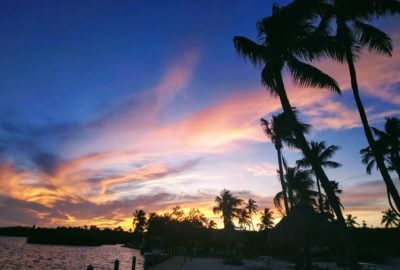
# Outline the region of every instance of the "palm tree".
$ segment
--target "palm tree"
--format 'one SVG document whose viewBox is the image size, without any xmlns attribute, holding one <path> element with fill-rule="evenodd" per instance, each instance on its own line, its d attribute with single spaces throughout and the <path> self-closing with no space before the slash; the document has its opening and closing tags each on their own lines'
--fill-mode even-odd
<svg viewBox="0 0 400 270">
<path fill-rule="evenodd" d="M 274 226 L 274 222 L 273 211 L 272 212 L 269 208 L 265 208 L 263 212 L 261 212 L 261 216 L 260 219 L 261 223 L 258 224 L 260 231 L 272 228 Z"/>
<path fill-rule="evenodd" d="M 144 231 L 146 223 L 146 214 L 141 208 L 140 210 L 136 210 L 133 214 L 134 218 L 133 217 L 133 222 L 134 232 L 141 233 Z"/>
<path fill-rule="evenodd" d="M 252 199 L 248 199 L 248 201 L 245 206 L 245 210 L 246 210 L 248 214 L 250 219 L 250 223 L 254 231 L 254 226 L 252 218 L 252 214 L 253 214 L 257 213 L 258 205 L 257 207 L 256 201 L 255 201 Z"/>
<path fill-rule="evenodd" d="M 386 163 L 389 170 L 394 171 L 398 174 L 399 180 L 400 178 L 400 120 L 395 117 L 387 117 L 386 120 L 383 131 L 373 127 L 371 128 L 374 134 L 377 138 L 376 143 L 380 150 L 382 151 L 384 160 Z M 362 155 L 362 162 L 367 165 L 366 169 L 368 174 L 371 174 L 371 169 L 375 166 L 376 162 L 372 152 L 371 148 L 369 146 L 359 151 Z"/>
<path fill-rule="evenodd" d="M 224 229 L 234 229 L 233 219 L 238 218 L 241 211 L 242 210 L 238 207 L 244 202 L 240 199 L 239 199 L 232 195 L 230 191 L 224 189 L 220 192 L 220 196 L 217 196 L 215 199 L 216 204 L 217 202 L 217 206 L 213 207 L 213 210 L 214 214 L 221 214 L 222 219 L 223 217 Z"/>
<path fill-rule="evenodd" d="M 260 119 L 260 123 L 264 131 L 264 132 L 274 145 L 277 152 L 278 163 L 279 169 L 278 171 L 281 184 L 282 190 L 281 194 L 284 202 L 286 216 L 289 212 L 289 208 L 287 194 L 287 190 L 285 189 L 284 178 L 283 165 L 282 167 L 283 159 L 282 150 L 284 142 L 290 146 L 295 146 L 296 142 L 293 130 L 293 128 L 290 124 L 290 117 L 284 113 L 280 113 L 280 114 L 272 116 L 272 120 L 269 122 L 264 119 Z M 296 126 L 300 128 L 303 133 L 308 133 L 309 125 L 301 123 L 297 118 L 296 112 L 293 108 L 296 120 Z"/>
<path fill-rule="evenodd" d="M 361 47 L 366 47 L 371 51 L 390 56 L 392 52 L 392 41 L 388 35 L 372 25 L 367 23 L 369 19 L 381 17 L 387 14 L 395 14 L 400 12 L 400 2 L 396 0 L 323 0 L 321 6 L 321 0 L 314 0 L 315 6 L 315 10 L 309 10 L 310 16 L 316 12 L 320 12 L 322 18 L 320 28 L 329 28 L 329 21 L 335 18 L 336 27 L 336 31 L 335 35 L 337 47 L 334 53 L 331 54 L 332 50 L 326 53 L 334 56 L 335 60 L 342 62 L 346 61 L 348 66 L 350 76 L 352 92 L 358 109 L 365 135 L 374 158 L 390 195 L 393 199 L 398 211 L 400 211 L 400 196 L 385 165 L 383 155 L 373 137 L 359 91 L 356 71 L 354 63 L 361 51 Z M 303 3 L 303 0 L 296 0 L 295 2 Z M 328 30 L 321 31 L 326 33 Z"/>
<path fill-rule="evenodd" d="M 241 230 L 246 230 L 247 225 L 250 229 L 251 223 L 251 221 L 249 212 L 245 209 L 240 209 L 238 216 L 238 223 Z"/>
<path fill-rule="evenodd" d="M 346 225 L 350 228 L 355 228 L 355 225 L 359 225 L 358 221 L 357 223 L 356 221 L 357 217 L 356 216 L 352 216 L 352 214 L 348 214 L 346 217 Z"/>
<path fill-rule="evenodd" d="M 315 181 L 312 180 L 310 171 L 306 170 L 302 170 L 296 167 L 287 167 L 285 175 L 285 179 L 288 187 L 289 201 L 291 210 L 295 206 L 300 203 L 304 203 L 310 205 L 315 204 L 314 196 L 316 195 L 316 192 L 312 190 Z"/>
<path fill-rule="evenodd" d="M 325 88 L 329 89 L 336 93 L 340 93 L 340 90 L 335 80 L 318 69 L 301 61 L 300 59 L 311 59 L 326 53 L 326 48 L 330 43 L 324 39 L 315 31 L 315 27 L 308 21 L 309 17 L 297 11 L 303 6 L 294 4 L 284 8 L 280 8 L 275 5 L 273 7 L 273 15 L 262 19 L 257 24 L 261 45 L 247 38 L 238 36 L 234 37 L 233 41 L 237 52 L 249 60 L 256 66 L 263 66 L 261 74 L 263 84 L 274 96 L 278 96 L 283 110 L 288 116 L 293 127 L 298 146 L 302 151 L 304 155 L 310 162 L 326 193 L 339 222 L 344 230 L 345 226 L 345 221 L 339 204 L 334 195 L 329 189 L 329 180 L 323 169 L 313 157 L 309 146 L 303 132 L 297 126 L 293 110 L 287 95 L 282 76 L 282 71 L 286 68 L 288 69 L 294 82 L 301 86 L 307 86 Z M 346 234 L 345 239 L 349 239 Z M 348 241 L 347 245 L 351 245 Z"/>
<path fill-rule="evenodd" d="M 400 227 L 400 217 L 391 209 L 386 210 L 388 211 L 382 211 L 383 215 L 382 217 L 381 224 L 385 224 L 385 228 L 393 227 Z"/>
<path fill-rule="evenodd" d="M 284 202 L 286 216 L 289 212 L 289 210 L 287 194 L 285 189 L 283 173 L 282 160 L 282 150 L 283 146 L 281 137 L 283 136 L 282 132 L 279 132 L 278 125 L 279 121 L 276 120 L 281 118 L 278 117 L 280 116 L 272 116 L 272 120 L 273 121 L 269 122 L 264 119 L 260 119 L 260 122 L 263 129 L 265 133 L 270 139 L 271 141 L 274 145 L 277 152 L 279 170 L 278 171 L 280 179 L 282 189 L 282 193 Z"/>
<path fill-rule="evenodd" d="M 341 166 L 341 164 L 337 162 L 329 160 L 333 155 L 336 151 L 340 149 L 340 147 L 335 145 L 331 145 L 327 148 L 325 141 L 319 142 L 311 141 L 310 146 L 312 155 L 314 156 L 315 160 L 317 160 L 318 164 L 324 168 L 337 168 Z M 318 196 L 318 204 L 320 212 L 323 212 L 323 200 L 320 186 L 320 182 L 317 176 L 316 178 L 317 182 Z M 298 167 L 306 168 L 310 168 L 311 166 L 310 162 L 304 157 L 296 162 Z"/>
</svg>

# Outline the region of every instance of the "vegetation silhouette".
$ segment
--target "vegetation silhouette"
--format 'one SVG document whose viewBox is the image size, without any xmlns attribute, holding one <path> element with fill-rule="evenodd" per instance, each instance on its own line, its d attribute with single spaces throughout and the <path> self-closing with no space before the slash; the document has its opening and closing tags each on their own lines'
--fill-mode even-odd
<svg viewBox="0 0 400 270">
<path fill-rule="evenodd" d="M 336 42 L 332 43 L 337 45 L 328 47 L 324 54 L 341 63 L 346 62 L 349 70 L 352 91 L 359 113 L 365 136 L 380 172 L 386 185 L 389 194 L 392 198 L 394 202 L 393 210 L 400 211 L 400 197 L 398 192 L 384 163 L 384 154 L 379 146 L 373 137 L 359 91 L 355 62 L 360 55 L 362 48 L 366 48 L 370 51 L 389 56 L 391 56 L 392 50 L 392 42 L 390 38 L 387 34 L 370 24 L 371 19 L 379 18 L 388 14 L 400 14 L 400 3 L 396 0 L 387 0 L 383 1 L 371 0 L 354 0 L 350 1 L 346 0 L 313 0 L 308 2 L 308 13 L 320 18 L 319 32 L 328 34 L 332 34 Z M 331 20 L 335 25 L 333 34 L 330 25 Z M 294 2 L 302 3 L 304 0 L 295 0 Z"/>
<path fill-rule="evenodd" d="M 382 212 L 383 214 L 381 222 L 381 224 L 385 224 L 385 228 L 395 227 L 399 227 L 400 229 L 400 218 L 392 209 L 388 209 L 388 210 Z"/>
<path fill-rule="evenodd" d="M 337 168 L 341 166 L 341 164 L 337 162 L 329 160 L 333 155 L 337 151 L 341 148 L 335 145 L 331 145 L 326 148 L 326 141 L 319 142 L 311 141 L 310 146 L 311 152 L 317 162 L 324 168 Z M 316 180 L 318 192 L 318 206 L 321 213 L 324 212 L 324 201 L 320 186 L 320 180 L 316 176 Z M 308 168 L 312 167 L 309 161 L 304 157 L 301 159 L 296 161 L 297 167 Z M 315 175 L 314 171 L 311 172 Z"/>
<path fill-rule="evenodd" d="M 234 225 L 233 220 L 235 218 L 239 218 L 240 215 L 242 211 L 243 210 L 239 208 L 243 202 L 244 201 L 232 195 L 230 191 L 224 189 L 220 193 L 220 195 L 215 198 L 215 202 L 218 204 L 213 209 L 214 214 L 221 214 L 222 220 L 223 218 L 224 229 L 226 230 L 230 230 L 234 229 Z"/>
<path fill-rule="evenodd" d="M 290 123 L 290 118 L 286 113 L 281 113 L 277 115 L 273 115 L 270 122 L 262 118 L 260 119 L 260 123 L 263 130 L 266 135 L 271 141 L 274 145 L 277 152 L 278 164 L 279 168 L 278 171 L 282 189 L 282 193 L 281 194 L 283 198 L 285 208 L 285 212 L 286 216 L 290 210 L 288 202 L 288 198 L 287 191 L 285 185 L 283 166 L 283 162 L 284 158 L 282 153 L 283 143 L 284 142 L 290 147 L 295 146 L 296 142 L 295 136 L 292 128 L 286 123 Z M 300 122 L 297 118 L 296 112 L 297 111 L 293 110 L 296 118 L 296 122 L 298 123 L 298 127 L 302 129 L 302 132 L 308 132 L 309 126 Z"/>
<path fill-rule="evenodd" d="M 354 251 L 352 247 L 351 241 L 346 231 L 346 226 L 340 205 L 335 195 L 330 188 L 330 181 L 321 166 L 312 154 L 310 147 L 301 129 L 296 121 L 293 109 L 287 95 L 282 75 L 282 71 L 286 68 L 288 69 L 294 82 L 301 86 L 306 86 L 326 88 L 336 93 L 340 93 L 340 90 L 335 80 L 318 69 L 300 60 L 301 59 L 311 60 L 318 56 L 326 54 L 326 44 L 332 43 L 330 39 L 318 31 L 318 27 L 310 23 L 310 15 L 305 12 L 305 6 L 309 6 L 299 1 L 294 1 L 293 3 L 283 8 L 274 5 L 272 15 L 258 21 L 257 26 L 258 34 L 260 38 L 261 44 L 254 42 L 247 38 L 238 36 L 233 39 L 235 48 L 239 54 L 243 56 L 257 66 L 263 65 L 261 76 L 262 82 L 270 92 L 272 94 L 279 97 L 283 111 L 288 115 L 290 120 L 287 124 L 292 126 L 296 139 L 296 143 L 303 153 L 305 157 L 309 160 L 327 195 L 330 204 L 334 211 L 340 225 L 342 229 L 343 239 L 345 239 L 344 246 L 347 247 L 350 258 L 355 258 Z"/>
<path fill-rule="evenodd" d="M 382 152 L 387 168 L 391 171 L 395 171 L 400 179 L 400 120 L 396 117 L 387 117 L 384 127 L 384 130 L 380 130 L 371 126 L 371 129 L 376 137 L 376 143 L 379 147 Z M 368 174 L 372 174 L 371 173 L 372 168 L 376 165 L 376 161 L 374 157 L 371 148 L 369 146 L 359 151 L 362 155 L 362 162 L 366 165 L 366 170 Z"/>
<path fill-rule="evenodd" d="M 250 223 L 253 230 L 254 232 L 255 230 L 255 228 L 253 222 L 252 215 L 256 213 L 257 213 L 258 207 L 258 206 L 254 200 L 250 198 L 246 203 L 244 210 L 247 211 L 250 219 Z"/>
</svg>

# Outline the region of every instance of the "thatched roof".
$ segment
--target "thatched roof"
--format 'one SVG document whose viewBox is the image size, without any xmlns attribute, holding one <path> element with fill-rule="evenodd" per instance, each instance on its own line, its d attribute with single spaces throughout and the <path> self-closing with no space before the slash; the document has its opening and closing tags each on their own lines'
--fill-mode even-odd
<svg viewBox="0 0 400 270">
<path fill-rule="evenodd" d="M 325 216 L 315 212 L 312 207 L 305 205 L 299 205 L 290 211 L 289 215 L 283 218 L 269 233 L 268 240 L 269 245 L 273 247 L 287 245 L 317 244 L 327 244 L 333 241 L 337 236 L 335 224 L 327 220 Z"/>
</svg>

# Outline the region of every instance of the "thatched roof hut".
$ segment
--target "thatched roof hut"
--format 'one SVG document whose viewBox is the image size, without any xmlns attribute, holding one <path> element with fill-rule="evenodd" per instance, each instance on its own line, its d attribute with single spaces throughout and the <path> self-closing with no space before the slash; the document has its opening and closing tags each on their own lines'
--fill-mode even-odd
<svg viewBox="0 0 400 270">
<path fill-rule="evenodd" d="M 289 215 L 283 218 L 270 232 L 268 238 L 268 243 L 271 247 L 288 246 L 300 246 L 317 244 L 322 245 L 326 245 L 333 242 L 337 237 L 336 227 L 334 223 L 328 221 L 324 215 L 318 213 L 310 206 L 302 204 L 297 206 L 290 211 Z"/>
</svg>

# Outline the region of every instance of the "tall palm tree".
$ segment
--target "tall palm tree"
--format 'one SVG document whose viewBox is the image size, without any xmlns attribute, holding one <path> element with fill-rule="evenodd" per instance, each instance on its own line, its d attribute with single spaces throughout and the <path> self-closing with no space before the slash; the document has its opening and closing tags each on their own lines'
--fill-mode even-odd
<svg viewBox="0 0 400 270">
<path fill-rule="evenodd" d="M 222 219 L 223 217 L 224 229 L 234 229 L 234 225 L 233 220 L 234 218 L 238 218 L 241 211 L 242 210 L 238 207 L 244 202 L 242 200 L 232 195 L 230 191 L 229 191 L 225 189 L 220 192 L 220 196 L 217 196 L 215 199 L 216 204 L 217 202 L 217 206 L 213 207 L 213 210 L 214 214 L 221 214 Z"/>
<path fill-rule="evenodd" d="M 283 70 L 288 69 L 294 82 L 301 86 L 307 86 L 325 88 L 329 89 L 336 93 L 340 93 L 340 90 L 335 80 L 315 67 L 301 61 L 304 58 L 312 59 L 322 54 L 326 54 L 326 48 L 330 43 L 324 39 L 315 31 L 315 27 L 309 22 L 309 18 L 298 11 L 303 5 L 294 5 L 284 8 L 280 8 L 274 5 L 273 10 L 273 15 L 262 19 L 257 23 L 258 33 L 261 45 L 245 37 L 236 36 L 233 40 L 237 52 L 249 60 L 256 66 L 263 66 L 261 74 L 262 83 L 270 92 L 273 96 L 278 96 L 283 110 L 288 116 L 292 120 L 294 133 L 299 147 L 310 162 L 325 191 L 334 210 L 339 222 L 344 230 L 345 226 L 345 221 L 339 204 L 335 198 L 333 193 L 328 190 L 329 180 L 323 169 L 313 157 L 309 146 L 303 132 L 296 126 L 294 113 L 286 92 L 282 75 Z"/>
<path fill-rule="evenodd" d="M 274 226 L 274 222 L 273 211 L 272 211 L 268 208 L 264 208 L 264 211 L 261 212 L 261 216 L 260 219 L 261 223 L 258 224 L 260 231 L 272 228 Z"/>
<path fill-rule="evenodd" d="M 337 93 L 341 92 L 335 80 L 318 69 L 302 61 L 301 59 L 313 59 L 328 54 L 333 57 L 340 56 L 334 48 L 335 43 L 321 31 L 315 31 L 318 29 L 310 23 L 310 19 L 314 14 L 309 15 L 303 10 L 309 6 L 307 1 L 297 1 L 284 8 L 280 8 L 276 5 L 273 6 L 273 12 L 272 16 L 258 20 L 257 27 L 260 44 L 245 37 L 237 36 L 233 38 L 234 45 L 237 52 L 256 66 L 262 66 L 261 77 L 262 83 L 274 96 L 278 96 L 283 110 L 295 125 L 294 113 L 286 91 L 282 75 L 283 69 L 288 70 L 294 82 L 300 86 L 325 88 Z M 309 160 L 316 175 L 319 179 L 337 218 L 349 256 L 353 264 L 355 263 L 354 247 L 346 228 L 345 220 L 339 203 L 329 188 L 329 179 L 323 169 L 313 157 L 309 146 L 303 132 L 294 125 L 294 131 L 298 146 L 305 156 Z"/>
<path fill-rule="evenodd" d="M 255 200 L 249 198 L 245 206 L 245 210 L 246 210 L 248 214 L 250 219 L 250 223 L 254 231 L 254 226 L 253 222 L 252 217 L 253 214 L 257 213 L 258 207 Z"/>
<path fill-rule="evenodd" d="M 310 146 L 312 155 L 314 156 L 315 160 L 317 160 L 318 164 L 324 168 L 337 168 L 341 166 L 341 164 L 337 162 L 330 160 L 330 159 L 336 151 L 340 149 L 340 147 L 335 145 L 331 145 L 327 148 L 325 141 L 319 142 L 311 141 Z M 316 177 L 317 182 L 318 196 L 318 204 L 320 212 L 323 212 L 323 199 L 321 190 L 320 185 L 320 180 Z M 304 157 L 296 162 L 297 166 L 304 168 L 308 168 L 312 167 L 308 159 Z"/>
<path fill-rule="evenodd" d="M 388 211 L 382 211 L 383 215 L 382 217 L 381 224 L 385 224 L 385 228 L 393 227 L 400 227 L 400 217 L 391 209 L 386 210 Z"/>
<path fill-rule="evenodd" d="M 274 145 L 277 152 L 278 163 L 279 169 L 278 171 L 282 189 L 282 193 L 281 193 L 284 203 L 286 216 L 289 212 L 289 208 L 287 195 L 287 191 L 285 188 L 284 180 L 283 161 L 283 153 L 282 155 L 283 141 L 290 147 L 296 146 L 296 141 L 293 128 L 300 128 L 303 133 L 307 133 L 309 129 L 309 125 L 300 122 L 297 118 L 297 114 L 294 108 L 292 110 L 294 114 L 296 123 L 293 125 L 290 124 L 290 116 L 286 113 L 281 113 L 277 115 L 272 115 L 272 118 L 270 122 L 262 118 L 260 119 L 260 123 L 266 135 L 271 141 Z"/>
<path fill-rule="evenodd" d="M 400 120 L 395 117 L 387 117 L 386 120 L 383 131 L 373 127 L 371 128 L 374 134 L 377 138 L 376 143 L 379 148 L 382 152 L 384 156 L 383 156 L 389 170 L 394 171 L 398 174 L 400 180 Z M 375 159 L 371 150 L 371 147 L 367 147 L 359 151 L 362 155 L 362 162 L 367 165 L 366 169 L 368 174 L 370 174 L 372 167 L 376 165 Z"/>
<path fill-rule="evenodd" d="M 283 118 L 283 113 L 275 116 L 273 114 L 271 122 L 269 122 L 261 117 L 260 122 L 264 132 L 274 145 L 277 152 L 278 163 L 279 169 L 278 171 L 280 179 L 282 189 L 283 201 L 284 199 L 285 212 L 286 216 L 289 212 L 289 208 L 288 203 L 287 192 L 285 188 L 284 181 L 282 161 L 282 147 L 283 149 L 282 138 L 287 134 L 283 134 L 286 129 L 280 128 L 283 127 L 283 121 L 278 120 Z"/>
<path fill-rule="evenodd" d="M 394 184 L 384 162 L 383 154 L 374 139 L 369 124 L 359 91 L 356 69 L 354 64 L 361 51 L 361 48 L 366 47 L 371 51 L 390 56 L 392 52 L 392 43 L 390 38 L 387 34 L 370 24 L 368 24 L 368 20 L 390 14 L 400 13 L 400 1 L 394 0 L 314 0 L 315 5 L 313 10 L 309 10 L 310 15 L 319 12 L 322 18 L 321 21 L 322 28 L 329 28 L 329 21 L 334 19 L 336 26 L 336 30 L 335 37 L 337 41 L 337 47 L 334 55 L 336 60 L 347 63 L 349 71 L 352 91 L 359 113 L 366 138 L 377 165 L 390 195 L 393 199 L 398 212 L 400 209 L 400 198 L 399 193 Z M 303 0 L 295 0 L 295 2 L 303 3 Z"/>
<path fill-rule="evenodd" d="M 358 225 L 360 224 L 356 221 L 357 217 L 356 216 L 352 216 L 352 214 L 348 214 L 346 217 L 346 225 L 350 228 L 355 228 L 357 224 Z"/>
</svg>

